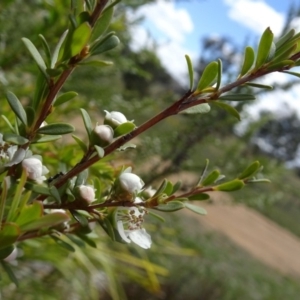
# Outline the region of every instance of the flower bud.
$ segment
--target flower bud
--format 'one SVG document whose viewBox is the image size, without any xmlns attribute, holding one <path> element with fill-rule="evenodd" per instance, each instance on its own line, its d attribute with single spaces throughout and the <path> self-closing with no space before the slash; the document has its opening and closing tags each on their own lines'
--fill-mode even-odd
<svg viewBox="0 0 300 300">
<path fill-rule="evenodd" d="M 118 126 L 122 124 L 127 122 L 127 118 L 122 113 L 114 111 L 110 112 L 109 112 L 105 110 L 106 115 L 104 119 L 104 124 L 105 124 L 109 125 L 114 129 Z"/>
<path fill-rule="evenodd" d="M 31 157 L 23 160 L 22 165 L 23 168 L 26 172 L 27 173 L 27 177 L 32 180 L 39 181 L 42 179 L 43 171 L 43 167 L 42 163 L 39 159 L 32 157 Z"/>
<path fill-rule="evenodd" d="M 80 185 L 75 188 L 75 195 L 80 199 L 84 201 L 88 204 L 92 203 L 95 199 L 95 191 L 93 187 L 91 186 L 84 185 Z"/>
<path fill-rule="evenodd" d="M 6 258 L 2 259 L 7 262 L 11 262 L 15 260 L 16 259 L 18 255 L 18 251 L 16 247 L 15 246 L 13 250 Z"/>
<path fill-rule="evenodd" d="M 92 143 L 99 146 L 104 147 L 108 145 L 113 141 L 113 137 L 114 133 L 112 128 L 110 126 L 104 125 L 97 125 L 94 129 L 91 134 L 91 139 Z"/>
</svg>

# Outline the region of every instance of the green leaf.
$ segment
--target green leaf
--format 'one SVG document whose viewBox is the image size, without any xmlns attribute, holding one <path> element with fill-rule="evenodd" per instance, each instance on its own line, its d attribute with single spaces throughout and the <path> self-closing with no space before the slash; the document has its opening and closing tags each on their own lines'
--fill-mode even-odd
<svg viewBox="0 0 300 300">
<path fill-rule="evenodd" d="M 289 71 L 282 71 L 280 72 L 284 73 L 295 76 L 299 78 L 300 78 L 300 73 Z"/>
<path fill-rule="evenodd" d="M 215 170 L 211 172 L 202 182 L 202 186 L 207 186 L 212 184 L 218 179 L 220 175 L 220 171 L 219 170 Z"/>
<path fill-rule="evenodd" d="M 24 224 L 25 225 L 34 221 L 38 219 L 42 216 L 43 212 L 43 207 L 42 203 L 38 201 L 34 201 L 32 204 L 24 206 L 23 208 L 20 212 L 18 216 L 15 220 L 15 223 L 20 227 L 21 231 Z"/>
<path fill-rule="evenodd" d="M 251 68 L 253 65 L 255 58 L 255 53 L 253 48 L 249 46 L 245 48 L 244 60 L 242 66 L 240 74 L 240 77 L 244 76 Z"/>
<path fill-rule="evenodd" d="M 208 194 L 204 193 L 198 193 L 200 194 L 193 195 L 188 197 L 189 200 L 192 201 L 200 201 L 207 200 L 211 197 Z"/>
<path fill-rule="evenodd" d="M 5 177 L 2 182 L 1 188 L 2 192 L 1 190 L 0 207 L 0 225 L 1 223 L 2 224 L 5 208 L 7 196 L 8 189 L 9 183 L 9 177 Z M 0 226 L 1 228 L 1 225 Z"/>
<path fill-rule="evenodd" d="M 47 68 L 46 70 L 47 74 L 51 77 L 56 77 L 58 76 L 63 72 L 59 69 L 55 69 Z"/>
<path fill-rule="evenodd" d="M 26 127 L 27 125 L 27 117 L 26 112 L 23 107 L 21 103 L 17 97 L 11 92 L 7 92 L 6 95 L 7 100 L 11 108 L 15 114 Z"/>
<path fill-rule="evenodd" d="M 165 219 L 158 214 L 155 213 L 151 210 L 148 211 L 148 212 L 150 216 L 152 216 L 162 222 L 165 222 Z"/>
<path fill-rule="evenodd" d="M 258 47 L 256 60 L 255 64 L 255 68 L 257 69 L 261 67 L 267 60 L 269 56 L 271 49 L 274 36 L 272 32 L 269 27 L 264 31 L 264 32 L 261 37 Z"/>
<path fill-rule="evenodd" d="M 289 59 L 296 51 L 297 47 L 297 43 L 294 43 L 288 48 L 287 49 L 283 48 L 282 51 L 278 51 L 275 56 L 273 60 L 272 59 L 272 63 L 279 62 L 283 60 Z"/>
<path fill-rule="evenodd" d="M 10 223 L 3 223 L 0 230 L 0 249 L 3 249 L 13 244 L 18 238 L 20 234 L 20 228 L 16 225 L 18 224 Z"/>
<path fill-rule="evenodd" d="M 36 184 L 34 184 L 30 182 L 26 182 L 25 187 L 27 189 L 39 194 L 44 195 L 51 196 L 51 194 L 48 187 L 42 185 Z"/>
<path fill-rule="evenodd" d="M 213 190 L 218 191 L 234 191 L 242 189 L 244 186 L 245 185 L 243 181 L 238 179 L 236 179 L 219 185 L 214 187 L 213 186 Z"/>
<path fill-rule="evenodd" d="M 208 113 L 210 111 L 210 107 L 209 104 L 205 103 L 201 103 L 203 104 L 196 105 L 192 107 L 190 107 L 180 112 L 180 113 L 185 114 L 201 114 Z"/>
<path fill-rule="evenodd" d="M 184 208 L 185 206 L 186 205 L 181 202 L 182 201 L 178 201 L 174 200 L 175 201 L 171 201 L 166 204 L 161 204 L 152 208 L 161 211 L 168 212 L 172 212 L 177 211 Z"/>
<path fill-rule="evenodd" d="M 190 86 L 189 89 L 192 90 L 193 90 L 194 82 L 194 74 L 192 62 L 189 56 L 187 55 L 185 55 L 186 62 L 187 62 L 189 77 Z"/>
<path fill-rule="evenodd" d="M 91 120 L 89 115 L 86 110 L 85 110 L 81 108 L 80 110 L 81 112 L 85 127 L 89 137 L 90 137 L 91 133 L 93 129 Z"/>
<path fill-rule="evenodd" d="M 279 49 L 291 39 L 292 39 L 295 34 L 295 29 L 291 29 L 291 30 L 286 33 L 286 34 L 279 38 L 280 39 L 276 42 L 275 43 L 277 49 Z"/>
<path fill-rule="evenodd" d="M 246 101 L 255 100 L 255 96 L 251 94 L 226 94 L 228 95 L 220 96 L 218 100 L 235 101 Z"/>
<path fill-rule="evenodd" d="M 82 149 L 84 153 L 86 152 L 88 148 L 85 142 L 80 139 L 80 138 L 75 135 L 72 135 L 72 136 L 81 149 Z"/>
<path fill-rule="evenodd" d="M 16 134 L 10 133 L 4 133 L 3 136 L 3 140 L 9 143 L 17 145 L 22 145 L 26 144 L 29 140 L 23 137 Z"/>
<path fill-rule="evenodd" d="M 79 65 L 86 66 L 100 67 L 111 66 L 113 65 L 113 62 L 109 61 L 97 60 L 89 60 L 87 61 L 83 61 L 79 63 Z"/>
<path fill-rule="evenodd" d="M 85 170 L 79 173 L 76 179 L 75 183 L 75 187 L 81 185 L 85 184 L 86 180 L 87 182 L 88 176 L 89 174 L 87 169 L 85 169 Z"/>
<path fill-rule="evenodd" d="M 245 85 L 252 87 L 265 89 L 269 90 L 273 90 L 273 87 L 269 85 L 265 85 L 261 84 L 248 82 L 249 83 L 245 83 Z"/>
<path fill-rule="evenodd" d="M 204 168 L 203 169 L 201 173 L 201 175 L 198 183 L 197 186 L 200 186 L 203 180 L 206 175 L 207 170 L 209 165 L 209 161 L 210 160 L 206 159 Z"/>
<path fill-rule="evenodd" d="M 30 40 L 26 38 L 22 38 L 22 40 L 28 50 L 32 56 L 36 63 L 38 67 L 47 80 L 48 80 L 49 77 L 46 71 L 47 67 L 42 57 L 34 45 Z"/>
<path fill-rule="evenodd" d="M 37 220 L 34 221 L 30 223 L 23 225 L 22 228 L 23 231 L 29 231 L 41 229 L 45 227 L 47 228 L 56 226 L 62 223 L 69 221 L 70 219 L 68 215 L 64 213 L 60 212 L 55 212 L 43 216 Z"/>
<path fill-rule="evenodd" d="M 51 59 L 51 54 L 49 46 L 45 38 L 42 34 L 40 34 L 38 35 L 42 42 L 42 47 L 43 45 L 44 50 L 47 60 L 47 65 L 50 65 Z"/>
<path fill-rule="evenodd" d="M 282 61 L 273 63 L 269 63 L 271 64 L 267 66 L 267 70 L 272 71 L 280 71 L 284 68 L 290 68 L 294 66 L 295 64 L 296 63 L 292 60 L 284 60 Z"/>
<path fill-rule="evenodd" d="M 116 150 L 121 151 L 125 151 L 127 149 L 135 149 L 136 147 L 136 145 L 131 143 L 127 143 L 123 145 Z"/>
<path fill-rule="evenodd" d="M 79 233 L 77 233 L 77 236 L 82 239 L 85 243 L 94 248 L 97 248 L 97 244 L 89 237 L 86 235 Z"/>
<path fill-rule="evenodd" d="M 198 83 L 196 91 L 199 92 L 200 92 L 209 86 L 211 86 L 215 80 L 217 78 L 218 74 L 219 67 L 217 62 L 213 61 L 214 62 L 211 62 L 206 66 Z"/>
<path fill-rule="evenodd" d="M 217 79 L 216 90 L 218 90 L 221 84 L 222 76 L 222 60 L 220 59 L 219 58 L 217 62 L 218 64 L 218 72 Z"/>
<path fill-rule="evenodd" d="M 70 133 L 74 131 L 75 130 L 73 126 L 69 124 L 65 123 L 53 123 L 39 128 L 37 131 L 37 133 L 41 134 L 54 135 L 61 135 Z"/>
<path fill-rule="evenodd" d="M 18 280 L 14 273 L 13 272 L 9 264 L 4 261 L 0 261 L 1 264 L 3 268 L 9 277 L 12 282 L 18 287 L 19 285 Z"/>
<path fill-rule="evenodd" d="M 61 198 L 58 190 L 55 186 L 51 186 L 49 189 L 51 195 L 54 199 L 57 202 L 55 203 L 61 204 Z"/>
<path fill-rule="evenodd" d="M 230 114 L 236 118 L 240 121 L 241 119 L 240 120 L 240 115 L 238 111 L 233 107 L 229 105 L 226 103 L 221 102 L 217 101 L 212 101 L 211 103 L 214 105 L 219 107 L 225 110 Z"/>
<path fill-rule="evenodd" d="M 113 48 L 117 47 L 120 42 L 119 38 L 115 35 L 113 34 L 107 37 L 106 37 L 102 40 L 97 43 L 96 43 L 94 47 L 91 47 L 90 53 L 92 54 L 90 55 L 97 55 L 113 49 Z"/>
<path fill-rule="evenodd" d="M 105 33 L 109 26 L 112 18 L 113 16 L 114 8 L 112 7 L 109 9 L 105 9 L 105 10 L 98 19 L 94 26 L 91 37 L 91 41 L 93 41 L 97 39 L 103 35 Z"/>
<path fill-rule="evenodd" d="M 165 188 L 163 192 L 164 193 L 169 196 L 171 195 L 173 190 L 173 186 L 171 182 L 168 180 L 167 179 L 167 183 Z"/>
<path fill-rule="evenodd" d="M 7 118 L 6 116 L 2 115 L 1 116 L 8 126 L 10 130 L 14 133 L 15 133 L 15 128 L 14 127 Z"/>
<path fill-rule="evenodd" d="M 60 38 L 60 39 L 54 50 L 53 55 L 51 60 L 51 64 L 50 66 L 51 68 L 55 68 L 56 63 L 58 59 L 61 48 L 62 45 L 65 40 L 67 35 L 69 31 L 67 29 L 62 35 Z"/>
<path fill-rule="evenodd" d="M 89 40 L 91 35 L 91 28 L 88 22 L 85 22 L 83 23 L 77 27 L 73 33 L 71 40 L 71 57 L 72 57 L 80 53 L 84 47 L 85 47 Z"/>
<path fill-rule="evenodd" d="M 255 179 L 247 180 L 247 184 L 250 183 L 271 183 L 271 182 L 270 180 L 265 178 L 260 178 L 262 179 Z"/>
<path fill-rule="evenodd" d="M 99 158 L 103 158 L 105 154 L 105 150 L 101 147 L 96 145 L 94 145 L 95 148 L 99 157 Z"/>
<path fill-rule="evenodd" d="M 28 105 L 25 109 L 27 118 L 27 124 L 29 128 L 33 123 L 35 119 L 35 112 L 33 108 L 29 106 Z"/>
<path fill-rule="evenodd" d="M 159 195 L 162 194 L 165 189 L 167 185 L 168 180 L 166 179 L 164 179 L 159 188 L 158 188 L 153 196 L 154 197 Z"/>
<path fill-rule="evenodd" d="M 172 194 L 176 193 L 181 187 L 182 183 L 183 182 L 179 181 L 175 183 L 173 187 Z"/>
<path fill-rule="evenodd" d="M 114 129 L 114 138 L 116 138 L 123 135 L 127 134 L 134 130 L 136 126 L 135 125 L 134 123 L 130 122 L 126 122 L 121 124 Z"/>
<path fill-rule="evenodd" d="M 53 106 L 56 107 L 69 101 L 73 99 L 78 96 L 78 93 L 77 93 L 73 91 L 70 91 L 60 95 L 55 101 Z"/>
<path fill-rule="evenodd" d="M 34 143 L 40 143 L 51 142 L 59 139 L 63 136 L 59 135 L 37 135 L 33 141 L 31 142 Z"/>
<path fill-rule="evenodd" d="M 58 245 L 67 250 L 71 252 L 75 252 L 76 251 L 75 248 L 68 243 L 57 237 L 53 235 L 51 235 L 51 237 Z"/>
<path fill-rule="evenodd" d="M 207 213 L 207 211 L 203 208 L 199 206 L 193 205 L 189 203 L 186 203 L 184 204 L 186 208 L 198 214 L 202 215 L 206 215 Z"/>
<path fill-rule="evenodd" d="M 247 167 L 238 177 L 238 179 L 245 179 L 251 177 L 260 169 L 261 165 L 259 162 L 260 161 L 256 161 L 254 162 Z"/>
</svg>

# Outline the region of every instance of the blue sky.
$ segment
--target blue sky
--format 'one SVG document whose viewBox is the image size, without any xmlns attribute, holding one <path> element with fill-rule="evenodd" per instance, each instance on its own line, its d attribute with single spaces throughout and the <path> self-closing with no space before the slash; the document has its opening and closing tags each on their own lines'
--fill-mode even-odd
<svg viewBox="0 0 300 300">
<path fill-rule="evenodd" d="M 142 6 L 132 17 L 143 17 L 144 21 L 140 26 L 136 26 L 133 30 L 136 37 L 132 47 L 137 49 L 145 44 L 152 45 L 154 40 L 157 46 L 157 53 L 163 64 L 176 78 L 180 80 L 186 76 L 186 66 L 184 55 L 189 54 L 195 62 L 201 54 L 200 47 L 200 39 L 204 36 L 210 35 L 231 37 L 237 44 L 244 45 L 246 38 L 248 44 L 252 46 L 257 43 L 263 31 L 270 26 L 275 35 L 279 35 L 284 25 L 288 8 L 294 3 L 300 6 L 300 1 L 286 0 L 197 0 L 171 1 L 159 0 L 153 4 Z M 264 82 L 270 84 L 275 81 L 288 81 L 287 77 L 282 74 L 276 73 Z M 278 101 L 276 106 L 270 97 L 269 99 L 264 99 L 264 104 L 260 108 L 268 107 L 273 110 L 278 108 Z M 296 95 L 300 95 L 300 86 L 295 91 L 291 91 L 288 97 L 285 95 L 286 102 L 291 102 Z M 293 24 L 296 30 L 300 31 L 300 21 Z M 300 113 L 300 105 L 296 104 L 297 108 Z"/>
</svg>

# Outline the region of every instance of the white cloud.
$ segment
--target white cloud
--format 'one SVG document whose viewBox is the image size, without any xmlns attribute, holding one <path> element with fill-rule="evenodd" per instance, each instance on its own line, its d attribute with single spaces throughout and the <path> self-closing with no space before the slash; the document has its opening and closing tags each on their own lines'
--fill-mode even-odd
<svg viewBox="0 0 300 300">
<path fill-rule="evenodd" d="M 254 31 L 259 34 L 266 28 L 270 26 L 275 35 L 279 35 L 284 25 L 284 15 L 278 12 L 264 1 L 262 0 L 223 0 L 225 4 L 229 5 L 229 10 L 228 14 L 230 18 Z"/>
<path fill-rule="evenodd" d="M 184 57 L 185 54 L 189 54 L 192 58 L 197 56 L 187 49 L 184 45 L 187 35 L 193 32 L 194 26 L 191 18 L 187 10 L 180 8 L 176 8 L 175 3 L 162 0 L 158 0 L 157 2 L 142 6 L 129 17 L 130 19 L 134 19 L 142 17 L 145 21 L 140 25 L 133 26 L 132 31 L 133 40 L 131 46 L 133 50 L 137 50 L 143 47 L 152 46 L 155 39 L 156 51 L 164 66 L 174 77 L 182 83 L 187 82 L 182 78 L 187 74 L 187 69 Z"/>
</svg>

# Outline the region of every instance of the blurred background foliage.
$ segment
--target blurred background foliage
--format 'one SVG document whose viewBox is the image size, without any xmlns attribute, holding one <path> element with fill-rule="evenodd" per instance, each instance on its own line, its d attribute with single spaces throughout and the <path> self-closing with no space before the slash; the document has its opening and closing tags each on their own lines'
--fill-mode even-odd
<svg viewBox="0 0 300 300">
<path fill-rule="evenodd" d="M 194 220 L 181 213 L 167 215 L 165 224 L 151 218 L 146 226 L 154 241 L 152 249 L 145 251 L 132 246 L 112 243 L 99 227 L 98 237 L 91 235 L 98 247 L 82 246 L 80 241 L 71 237 L 65 237 L 77 251 L 69 251 L 48 238 L 44 238 L 23 242 L 20 246 L 22 254 L 12 267 L 20 283 L 18 289 L 1 269 L 0 291 L 3 299 L 172 299 L 299 299 L 300 286 L 295 280 L 279 274 L 256 261 L 221 235 L 207 232 Z M 212 167 L 219 168 L 230 178 L 237 174 L 253 160 L 259 160 L 264 166 L 264 176 L 272 180 L 272 185 L 259 185 L 234 193 L 234 200 L 251 206 L 300 237 L 299 164 L 299 117 L 292 110 L 280 118 L 265 110 L 256 121 L 247 117 L 247 107 L 252 104 L 247 102 L 236 105 L 246 121 L 243 130 L 239 130 L 236 119 L 215 107 L 209 114 L 198 116 L 176 116 L 165 121 L 137 139 L 138 148 L 97 164 L 91 171 L 100 178 L 103 190 L 120 164 L 133 165 L 147 184 L 155 186 L 156 181 L 183 170 L 198 175 L 208 157 Z M 127 0 L 118 5 L 110 30 L 116 31 L 121 41 L 121 45 L 101 58 L 113 61 L 115 66 L 105 68 L 83 67 L 77 69 L 64 87 L 64 91 L 74 90 L 80 94 L 76 99 L 60 107 L 50 118 L 74 120 L 77 135 L 84 133 L 80 125 L 79 108 L 83 107 L 92 114 L 94 123 L 103 117 L 103 109 L 121 111 L 129 118 L 140 124 L 161 110 L 184 93 L 188 89 L 174 80 L 163 67 L 156 54 L 155 46 L 134 52 L 130 47 L 131 35 L 130 29 L 134 22 L 128 20 L 126 12 L 151 1 Z M 1 0 L 0 5 L 0 90 L 1 114 L 13 118 L 4 97 L 4 91 L 11 90 L 25 103 L 33 94 L 37 69 L 20 41 L 21 37 L 28 37 L 41 50 L 41 43 L 37 34 L 42 33 L 53 48 L 68 24 L 69 0 Z M 201 57 L 195 67 L 199 76 L 207 63 L 218 58 L 222 59 L 227 82 L 236 76 L 238 57 L 243 51 L 243 45 L 236 45 L 228 36 L 217 40 L 207 36 L 200 41 L 202 46 Z M 32 151 L 42 154 L 46 165 L 53 175 L 70 167 L 80 160 L 80 150 L 70 144 L 72 138 L 49 145 L 40 146 Z M 289 28 L 290 21 L 297 16 L 299 10 L 291 8 L 285 30 Z M 5 132 L 5 122 L 0 118 L 1 132 Z M 275 89 L 287 89 L 287 85 L 276 84 Z"/>
</svg>

